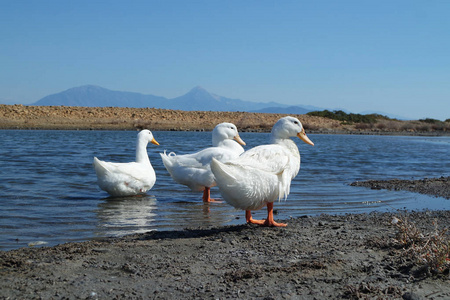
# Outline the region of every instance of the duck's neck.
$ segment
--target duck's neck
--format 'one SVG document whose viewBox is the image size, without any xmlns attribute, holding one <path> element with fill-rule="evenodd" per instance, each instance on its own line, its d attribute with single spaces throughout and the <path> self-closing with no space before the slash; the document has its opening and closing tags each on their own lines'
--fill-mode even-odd
<svg viewBox="0 0 450 300">
<path fill-rule="evenodd" d="M 224 140 L 224 138 L 220 136 L 216 133 L 213 133 L 212 139 L 212 143 L 213 147 L 221 147 L 219 146 Z"/>
<path fill-rule="evenodd" d="M 233 140 L 227 139 L 222 141 L 221 141 L 215 146 L 218 147 L 225 148 L 237 153 L 240 154 L 244 152 L 244 149 L 240 144 Z"/>
<path fill-rule="evenodd" d="M 299 150 L 296 144 L 292 139 L 288 138 L 286 139 L 274 139 L 272 140 L 274 144 L 277 144 L 282 146 L 289 150 L 291 154 L 289 161 L 290 168 L 292 177 L 293 178 L 297 175 L 300 169 L 300 167 L 301 159 Z"/>
<path fill-rule="evenodd" d="M 147 147 L 148 143 L 147 141 L 138 139 L 136 146 L 136 162 L 141 163 L 146 163 L 150 164 L 150 161 L 147 152 Z"/>
<path fill-rule="evenodd" d="M 289 138 L 284 139 L 280 138 L 276 138 L 272 137 L 271 140 L 272 143 L 275 144 L 281 145 L 285 147 L 290 150 L 290 151 L 295 157 L 296 158 L 300 159 L 300 155 L 299 150 L 297 146 L 293 140 Z"/>
</svg>

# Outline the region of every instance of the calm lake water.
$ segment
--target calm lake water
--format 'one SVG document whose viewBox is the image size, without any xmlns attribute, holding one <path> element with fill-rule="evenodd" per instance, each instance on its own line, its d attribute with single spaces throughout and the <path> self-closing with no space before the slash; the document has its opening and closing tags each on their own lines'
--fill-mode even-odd
<svg viewBox="0 0 450 300">
<path fill-rule="evenodd" d="M 175 183 L 164 168 L 159 153 L 166 149 L 180 154 L 193 152 L 211 146 L 211 132 L 153 132 L 160 146 L 148 145 L 148 153 L 157 175 L 156 184 L 147 196 L 116 199 L 108 198 L 108 194 L 98 188 L 92 162 L 94 155 L 106 161 L 125 162 L 134 160 L 136 135 L 135 131 L 38 131 L 0 130 L 0 250 L 7 250 L 26 246 L 34 242 L 45 242 L 47 246 L 73 241 L 79 241 L 108 236 L 115 236 L 152 230 L 177 230 L 199 226 L 216 226 L 245 223 L 244 212 L 236 210 L 225 203 L 202 204 L 201 193 L 190 192 L 186 187 Z M 352 181 L 374 179 L 418 179 L 426 177 L 450 176 L 450 137 L 357 136 L 353 135 L 310 135 L 314 148 L 295 138 L 300 149 L 302 160 L 300 174 L 292 181 L 291 192 L 287 200 L 275 204 L 277 220 L 306 215 L 351 213 L 379 211 L 438 209 L 450 209 L 450 200 L 401 191 L 372 190 L 365 188 L 348 186 Z M 241 136 L 247 144 L 246 149 L 269 142 L 269 133 L 242 133 Z M 267 214 L 265 209 L 253 213 L 256 218 L 264 218 Z M 212 198 L 221 198 L 217 188 L 212 188 Z"/>
</svg>

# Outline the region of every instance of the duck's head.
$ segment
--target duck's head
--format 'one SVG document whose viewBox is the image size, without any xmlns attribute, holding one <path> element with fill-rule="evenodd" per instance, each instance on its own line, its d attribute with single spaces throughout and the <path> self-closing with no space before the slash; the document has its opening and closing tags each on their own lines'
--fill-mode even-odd
<svg viewBox="0 0 450 300">
<path fill-rule="evenodd" d="M 138 140 L 141 140 L 152 143 L 152 144 L 159 145 L 159 143 L 155 140 L 151 131 L 147 129 L 144 129 L 138 133 Z"/>
<path fill-rule="evenodd" d="M 239 144 L 243 145 L 247 145 L 246 144 L 240 137 L 237 128 L 234 124 L 225 122 L 217 125 L 214 129 L 212 133 L 212 141 L 214 146 L 216 146 L 221 142 L 228 139 L 232 140 L 232 139 L 236 140 Z"/>
<path fill-rule="evenodd" d="M 272 138 L 277 139 L 285 139 L 296 136 L 306 143 L 310 145 L 314 146 L 314 143 L 308 138 L 302 125 L 300 121 L 296 118 L 289 116 L 282 118 L 276 122 L 272 129 Z"/>
</svg>

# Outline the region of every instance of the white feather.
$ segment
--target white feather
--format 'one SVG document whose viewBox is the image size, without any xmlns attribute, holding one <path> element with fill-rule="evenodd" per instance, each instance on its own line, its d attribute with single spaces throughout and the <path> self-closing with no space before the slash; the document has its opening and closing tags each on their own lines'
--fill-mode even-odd
<svg viewBox="0 0 450 300">
<path fill-rule="evenodd" d="M 207 187 L 212 187 L 216 185 L 210 166 L 211 160 L 214 158 L 220 161 L 225 162 L 238 157 L 244 151 L 243 147 L 233 140 L 237 135 L 239 141 L 241 141 L 237 131 L 236 126 L 230 123 L 221 123 L 216 126 L 212 134 L 213 147 L 207 148 L 193 154 L 177 155 L 172 152 L 167 155 L 166 152 L 160 154 L 164 165 L 173 179 L 179 183 L 187 186 L 194 191 L 200 191 Z"/>
<path fill-rule="evenodd" d="M 148 142 L 157 143 L 154 139 L 152 133 L 148 130 L 142 130 L 138 135 L 136 146 L 136 161 L 127 163 L 118 163 L 102 161 L 95 157 L 93 163 L 97 178 L 97 182 L 100 188 L 108 193 L 112 196 L 130 196 L 145 193 L 152 188 L 156 180 L 156 175 L 148 157 L 147 151 L 146 149 Z"/>
<path fill-rule="evenodd" d="M 238 209 L 249 210 L 256 210 L 261 208 L 269 202 L 285 198 L 289 195 L 291 180 L 298 174 L 300 167 L 300 154 L 296 145 L 290 138 L 295 136 L 303 130 L 299 120 L 292 117 L 286 117 L 279 120 L 272 129 L 271 138 L 272 143 L 268 145 L 257 146 L 243 153 L 237 158 L 225 163 L 213 159 L 211 165 L 211 169 L 221 194 L 226 202 Z"/>
</svg>

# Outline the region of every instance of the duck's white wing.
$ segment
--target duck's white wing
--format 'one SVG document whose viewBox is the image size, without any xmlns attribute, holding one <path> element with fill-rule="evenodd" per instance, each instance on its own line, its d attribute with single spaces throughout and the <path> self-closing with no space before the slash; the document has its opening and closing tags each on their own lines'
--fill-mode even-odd
<svg viewBox="0 0 450 300">
<path fill-rule="evenodd" d="M 270 173 L 274 174 L 278 174 L 282 172 L 286 169 L 290 162 L 290 158 L 289 154 L 284 147 L 277 145 L 262 145 L 253 148 L 247 151 L 242 154 L 237 158 L 229 162 L 229 164 L 245 166 L 251 167 L 257 169 L 261 171 Z"/>
<path fill-rule="evenodd" d="M 173 179 L 179 183 L 187 186 L 194 191 L 199 191 L 203 190 L 205 186 L 212 186 L 214 183 L 214 179 L 209 166 L 208 158 L 204 150 L 197 153 L 184 155 L 175 155 L 174 153 L 166 154 L 166 152 L 160 154 L 164 165 Z"/>
<path fill-rule="evenodd" d="M 187 186 L 194 191 L 199 191 L 204 189 L 204 187 L 210 187 L 215 186 L 214 176 L 213 175 L 210 168 L 210 164 L 213 157 L 221 161 L 227 161 L 236 157 L 239 155 L 229 150 L 218 147 L 211 147 L 192 154 L 180 155 L 175 155 L 174 153 L 166 154 L 166 152 L 160 154 L 166 168 L 173 179 L 179 183 Z"/>
<path fill-rule="evenodd" d="M 133 162 L 127 163 L 117 163 L 101 161 L 94 157 L 94 167 L 97 175 L 99 187 L 114 196 L 124 196 L 144 193 L 150 189 L 154 184 L 156 180 L 155 172 L 151 166 L 145 164 Z"/>
<path fill-rule="evenodd" d="M 267 202 L 278 198 L 279 194 L 278 175 L 262 171 L 253 167 L 242 165 L 235 165 L 231 163 L 221 163 L 213 158 L 211 165 L 211 169 L 215 177 L 215 180 L 225 201 L 236 208 L 247 210 L 255 210 L 261 208 Z"/>
<path fill-rule="evenodd" d="M 248 210 L 260 209 L 265 203 L 286 197 L 290 191 L 290 183 L 292 178 L 291 161 L 291 157 L 284 147 L 276 145 L 263 145 L 251 149 L 245 152 L 236 159 L 226 163 L 222 163 L 216 160 L 212 160 L 211 168 L 222 195 L 228 203 L 237 208 Z"/>
<path fill-rule="evenodd" d="M 104 173 L 108 173 L 118 175 L 120 175 L 124 177 L 128 177 L 140 181 L 145 180 L 148 176 L 150 171 L 148 166 L 143 164 L 134 162 L 124 163 L 119 163 L 107 162 L 98 160 L 100 167 L 104 169 Z M 97 170 L 97 164 L 96 167 Z"/>
<path fill-rule="evenodd" d="M 202 150 L 196 153 L 183 155 L 175 156 L 177 161 L 179 165 L 190 167 L 209 167 L 210 164 L 213 157 L 220 161 L 227 161 L 238 157 L 239 154 L 225 148 L 217 147 L 211 147 Z"/>
</svg>

